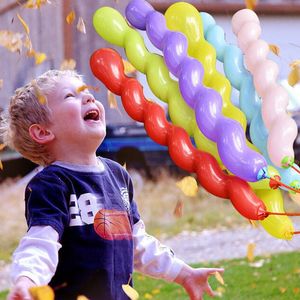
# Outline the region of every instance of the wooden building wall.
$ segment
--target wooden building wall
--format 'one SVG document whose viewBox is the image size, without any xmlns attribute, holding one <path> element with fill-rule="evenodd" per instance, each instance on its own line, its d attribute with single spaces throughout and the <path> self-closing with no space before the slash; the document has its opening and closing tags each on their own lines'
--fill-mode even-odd
<svg viewBox="0 0 300 300">
<path fill-rule="evenodd" d="M 120 102 L 118 110 L 108 108 L 107 99 L 107 92 L 105 88 L 99 81 L 95 79 L 91 73 L 89 65 L 89 60 L 90 56 L 96 49 L 104 47 L 113 47 L 105 42 L 101 37 L 97 35 L 92 25 L 92 16 L 96 9 L 103 6 L 108 6 L 113 7 L 118 10 L 124 15 L 124 10 L 129 1 L 125 0 L 120 1 L 110 0 L 87 0 L 83 1 L 79 0 L 51 0 L 51 4 L 42 6 L 40 9 L 28 9 L 15 5 L 16 1 L 5 0 L 0 2 L 0 30 L 7 30 L 24 33 L 22 26 L 16 16 L 18 12 L 28 25 L 30 29 L 30 34 L 34 50 L 47 53 L 47 60 L 39 65 L 35 65 L 34 59 L 26 56 L 25 53 L 20 54 L 11 52 L 0 46 L 0 77 L 3 81 L 3 87 L 0 91 L 0 107 L 3 108 L 7 107 L 10 97 L 15 89 L 23 85 L 35 77 L 41 74 L 51 68 L 59 68 L 64 58 L 71 58 L 75 59 L 77 63 L 76 68 L 79 73 L 83 74 L 87 83 L 94 86 L 100 86 L 100 91 L 95 93 L 96 98 L 102 101 L 106 108 L 107 123 L 131 122 L 131 120 L 124 111 Z M 76 28 L 77 20 L 80 15 L 85 22 L 86 30 L 86 34 L 79 32 Z M 71 10 L 75 11 L 77 17 L 74 23 L 71 25 L 66 24 L 65 17 Z M 118 50 L 123 56 L 123 50 L 119 48 Z"/>
</svg>

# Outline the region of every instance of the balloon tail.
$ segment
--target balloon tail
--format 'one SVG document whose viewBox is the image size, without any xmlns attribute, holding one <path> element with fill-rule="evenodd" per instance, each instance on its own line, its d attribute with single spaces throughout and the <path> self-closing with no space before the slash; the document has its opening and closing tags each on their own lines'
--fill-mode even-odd
<svg viewBox="0 0 300 300">
<path fill-rule="evenodd" d="M 271 215 L 275 215 L 290 216 L 300 216 L 300 213 L 297 212 L 295 213 L 279 212 L 271 212 L 267 211 L 267 214 Z"/>
<path fill-rule="evenodd" d="M 270 179 L 269 185 L 271 189 L 276 189 L 280 187 L 283 187 L 287 189 L 296 193 L 300 193 L 300 189 L 297 189 L 287 185 L 280 181 L 280 176 L 276 175 L 272 178 L 273 177 L 268 178 Z"/>
</svg>

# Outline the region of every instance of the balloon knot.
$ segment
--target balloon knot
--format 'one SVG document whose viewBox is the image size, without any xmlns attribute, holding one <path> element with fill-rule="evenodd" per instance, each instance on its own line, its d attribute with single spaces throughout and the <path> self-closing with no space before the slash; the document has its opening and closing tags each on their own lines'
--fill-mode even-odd
<svg viewBox="0 0 300 300">
<path fill-rule="evenodd" d="M 281 185 L 280 179 L 281 180 L 280 176 L 276 175 L 275 174 L 274 178 L 270 178 L 270 180 L 269 185 L 271 189 L 276 189 L 280 187 Z"/>
</svg>

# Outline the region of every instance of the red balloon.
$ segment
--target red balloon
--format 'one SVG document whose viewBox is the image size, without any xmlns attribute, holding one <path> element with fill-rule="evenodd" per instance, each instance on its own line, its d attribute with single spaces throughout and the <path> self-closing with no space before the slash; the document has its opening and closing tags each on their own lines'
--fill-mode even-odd
<svg viewBox="0 0 300 300">
<path fill-rule="evenodd" d="M 229 175 L 223 172 L 215 158 L 210 154 L 199 150 L 193 146 L 187 133 L 183 128 L 173 125 L 167 121 L 164 110 L 156 103 L 147 100 L 143 94 L 143 89 L 141 85 L 136 79 L 127 77 L 124 72 L 124 66 L 121 56 L 113 49 L 104 48 L 96 51 L 92 54 L 90 61 L 91 70 L 96 77 L 105 84 L 108 89 L 114 93 L 121 96 L 123 106 L 130 117 L 136 121 L 143 122 L 148 135 L 157 143 L 168 146 L 170 156 L 177 166 L 185 170 L 196 173 L 198 181 L 207 191 L 219 197 L 230 199 L 233 205 L 239 213 L 248 219 L 255 220 L 262 220 L 268 216 L 264 203 L 256 196 L 247 182 L 235 176 Z"/>
</svg>

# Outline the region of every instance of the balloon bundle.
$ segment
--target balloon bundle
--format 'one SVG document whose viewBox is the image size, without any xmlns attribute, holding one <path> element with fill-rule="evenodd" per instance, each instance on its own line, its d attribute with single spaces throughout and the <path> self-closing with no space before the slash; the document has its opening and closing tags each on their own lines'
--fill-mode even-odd
<svg viewBox="0 0 300 300">
<path fill-rule="evenodd" d="M 284 211 L 282 195 L 278 187 L 299 193 L 300 181 L 299 168 L 293 164 L 293 153 L 290 145 L 295 134 L 294 125 L 285 111 L 286 103 L 285 94 L 276 83 L 276 67 L 271 75 L 265 70 L 256 76 L 248 71 L 244 65 L 242 51 L 252 47 L 246 65 L 250 64 L 253 72 L 266 61 L 266 68 L 272 64 L 262 56 L 263 51 L 258 49 L 256 54 L 250 54 L 258 47 L 252 46 L 257 40 L 259 30 L 252 30 L 252 23 L 258 28 L 258 18 L 252 11 L 249 16 L 246 9 L 237 13 L 233 18 L 234 30 L 238 29 L 239 47 L 226 44 L 223 31 L 209 14 L 198 12 L 192 5 L 182 2 L 171 5 L 163 16 L 144 0 L 131 0 L 126 9 L 126 16 L 129 23 L 138 29 L 145 30 L 152 44 L 162 51 L 163 57 L 148 51 L 140 34 L 128 25 L 124 17 L 117 11 L 109 7 L 102 7 L 95 12 L 93 22 L 97 33 L 108 42 L 124 48 L 128 59 L 137 70 L 145 74 L 150 88 L 157 97 L 168 103 L 168 110 L 172 123 L 167 121 L 164 110 L 157 104 L 146 99 L 143 94 L 142 87 L 136 79 L 127 77 L 124 73 L 124 68 L 121 57 L 116 51 L 109 49 L 100 49 L 93 54 L 90 61 L 92 72 L 100 80 L 114 93 L 121 96 L 123 106 L 131 118 L 144 124 L 148 135 L 157 143 L 168 146 L 170 156 L 177 165 L 187 171 L 196 173 L 199 183 L 211 193 L 219 197 L 228 198 L 239 213 L 249 220 L 259 220 L 266 231 L 277 238 L 290 239 L 296 232 L 288 216 L 298 216 L 298 213 L 288 213 Z M 231 84 L 240 91 L 240 110 L 230 103 Z M 290 146 L 279 147 L 274 136 L 280 121 L 284 122 L 278 135 Z M 263 101 L 270 102 L 270 93 L 273 98 L 278 97 L 275 107 L 265 121 L 266 111 L 272 107 Z M 254 145 L 247 141 L 245 135 L 246 116 L 250 124 L 250 132 Z M 216 56 L 224 65 L 225 77 L 216 70 Z M 192 145 L 189 135 L 194 138 L 197 148 Z M 179 80 L 171 79 L 170 73 Z M 247 31 L 247 37 L 242 33 Z M 290 127 L 285 131 L 284 126 Z M 259 126 L 268 122 L 266 126 Z"/>
</svg>

